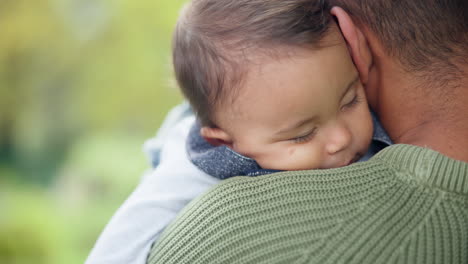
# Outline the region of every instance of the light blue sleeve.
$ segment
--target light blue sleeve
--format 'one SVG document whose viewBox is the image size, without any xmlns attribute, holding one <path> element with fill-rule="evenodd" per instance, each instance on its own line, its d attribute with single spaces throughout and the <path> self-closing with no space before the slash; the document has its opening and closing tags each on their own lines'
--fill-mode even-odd
<svg viewBox="0 0 468 264">
<path fill-rule="evenodd" d="M 169 115 L 155 138 L 146 142 L 144 148 L 150 157 L 153 168 L 145 174 L 140 183 L 114 215 L 101 234 L 85 263 L 90 264 L 102 264 L 106 263 L 119 264 L 145 264 L 152 244 L 159 236 L 164 229 L 174 218 L 182 208 L 195 198 L 220 181 L 206 174 L 193 165 L 188 158 L 185 147 L 188 132 L 194 121 L 194 117 L 187 104 L 175 108 Z"/>
<path fill-rule="evenodd" d="M 162 148 L 166 141 L 171 131 L 179 122 L 185 118 L 194 116 L 189 104 L 186 101 L 181 104 L 177 106 L 170 110 L 162 124 L 159 129 L 155 137 L 150 139 L 146 141 L 143 148 L 148 157 L 153 168 L 156 168 L 159 164 L 160 160 L 160 156 Z"/>
</svg>

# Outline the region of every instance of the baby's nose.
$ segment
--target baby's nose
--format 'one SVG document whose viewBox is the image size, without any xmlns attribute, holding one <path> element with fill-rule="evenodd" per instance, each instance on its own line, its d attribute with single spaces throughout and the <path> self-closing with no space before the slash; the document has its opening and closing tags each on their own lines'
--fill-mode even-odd
<svg viewBox="0 0 468 264">
<path fill-rule="evenodd" d="M 327 144 L 326 149 L 329 154 L 334 154 L 339 152 L 345 149 L 350 145 L 352 138 L 351 132 L 350 131 L 346 126 L 342 125 L 336 125 L 331 131 L 329 139 Z"/>
</svg>

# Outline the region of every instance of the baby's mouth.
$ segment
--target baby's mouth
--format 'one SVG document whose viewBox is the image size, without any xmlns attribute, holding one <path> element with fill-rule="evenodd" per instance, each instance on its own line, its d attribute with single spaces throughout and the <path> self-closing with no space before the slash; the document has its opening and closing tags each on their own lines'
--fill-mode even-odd
<svg viewBox="0 0 468 264">
<path fill-rule="evenodd" d="M 345 162 L 338 166 L 334 167 L 329 167 L 331 168 L 335 168 L 347 166 L 352 164 L 360 160 L 363 156 L 361 153 L 357 153 L 354 157 L 346 162 Z"/>
<path fill-rule="evenodd" d="M 358 161 L 362 156 L 362 154 L 358 153 L 352 158 L 352 159 L 345 163 L 341 166 L 339 167 L 342 167 L 350 165 Z"/>
<path fill-rule="evenodd" d="M 352 164 L 356 162 L 361 159 L 363 155 L 359 153 L 357 153 L 354 158 L 350 161 L 348 165 Z"/>
</svg>

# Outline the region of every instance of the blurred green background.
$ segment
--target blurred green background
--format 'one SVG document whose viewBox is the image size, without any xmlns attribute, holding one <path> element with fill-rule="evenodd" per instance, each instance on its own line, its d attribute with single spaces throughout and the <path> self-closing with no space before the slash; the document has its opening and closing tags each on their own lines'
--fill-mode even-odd
<svg viewBox="0 0 468 264">
<path fill-rule="evenodd" d="M 0 0 L 0 264 L 37 263 L 83 263 L 99 234 L 112 215 L 137 184 L 142 173 L 150 166 L 141 149 L 144 140 L 153 136 L 168 110 L 182 99 L 174 84 L 170 58 L 170 38 L 182 0 Z"/>
</svg>

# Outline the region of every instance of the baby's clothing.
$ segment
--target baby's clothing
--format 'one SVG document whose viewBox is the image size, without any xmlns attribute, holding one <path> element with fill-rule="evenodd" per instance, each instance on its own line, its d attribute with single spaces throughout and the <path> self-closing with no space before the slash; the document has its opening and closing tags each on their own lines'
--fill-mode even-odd
<svg viewBox="0 0 468 264">
<path fill-rule="evenodd" d="M 206 191 L 221 180 L 238 175 L 251 176 L 258 176 L 278 171 L 272 170 L 264 170 L 252 159 L 243 156 L 224 146 L 213 147 L 199 135 L 199 126 L 196 122 L 188 104 L 185 103 L 173 109 L 166 119 L 156 137 L 145 143 L 145 150 L 150 158 L 153 169 L 145 174 L 140 183 L 135 190 L 118 210 L 107 225 L 97 241 L 86 262 L 87 264 L 106 263 L 144 264 L 151 247 L 164 229 L 189 202 Z M 366 160 L 383 148 L 393 144 L 373 114 L 374 126 L 373 140 L 368 152 L 360 161 Z"/>
<path fill-rule="evenodd" d="M 144 149 L 150 159 L 153 168 L 143 175 L 139 184 L 112 217 L 100 235 L 85 263 L 90 264 L 145 264 L 152 244 L 160 235 L 163 230 L 186 205 L 192 200 L 208 190 L 212 186 L 217 184 L 220 180 L 205 173 L 192 164 L 187 156 L 186 145 L 187 135 L 195 119 L 186 103 L 173 109 L 164 122 L 156 137 L 149 140 L 144 144 Z"/>
</svg>

